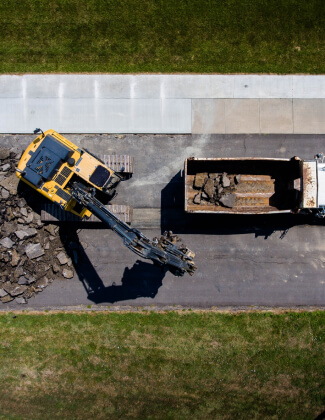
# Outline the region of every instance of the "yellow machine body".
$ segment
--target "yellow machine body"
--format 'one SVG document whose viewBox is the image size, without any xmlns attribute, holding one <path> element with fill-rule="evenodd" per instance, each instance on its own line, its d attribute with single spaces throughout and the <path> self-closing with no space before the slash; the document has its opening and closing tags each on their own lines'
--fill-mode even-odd
<svg viewBox="0 0 325 420">
<path fill-rule="evenodd" d="M 75 181 L 82 182 L 91 188 L 92 187 L 107 194 L 120 180 L 114 171 L 86 151 L 78 147 L 54 130 L 47 130 L 33 141 L 27 148 L 20 159 L 16 172 L 19 178 L 51 201 L 60 205 L 63 209 L 71 212 L 82 218 L 91 216 L 91 212 L 76 202 L 69 193 L 71 183 Z"/>
</svg>

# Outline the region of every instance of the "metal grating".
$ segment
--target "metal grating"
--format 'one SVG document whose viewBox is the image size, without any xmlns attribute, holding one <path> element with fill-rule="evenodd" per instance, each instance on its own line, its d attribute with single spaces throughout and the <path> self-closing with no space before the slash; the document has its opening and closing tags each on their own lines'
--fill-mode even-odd
<svg viewBox="0 0 325 420">
<path fill-rule="evenodd" d="M 71 199 L 71 195 L 64 191 L 65 190 L 59 189 L 58 189 L 56 193 L 59 197 L 66 201 L 69 201 Z"/>
<path fill-rule="evenodd" d="M 62 186 L 66 180 L 66 178 L 60 174 L 58 174 L 55 179 L 55 182 L 60 185 Z"/>
<path fill-rule="evenodd" d="M 65 177 L 68 177 L 71 173 L 72 172 L 68 167 L 64 167 L 62 171 L 61 170 L 61 175 Z"/>
<path fill-rule="evenodd" d="M 119 172 L 122 166 L 124 166 L 126 174 L 127 173 L 133 173 L 134 163 L 134 157 L 126 155 L 99 155 L 99 157 L 105 164 L 107 166 L 117 172 Z"/>
<path fill-rule="evenodd" d="M 53 160 L 46 156 L 41 156 L 41 157 L 37 162 L 35 168 L 40 174 L 44 174 L 43 173 L 44 168 L 47 173 L 50 167 L 53 162 Z"/>
<path fill-rule="evenodd" d="M 67 167 L 64 167 L 60 173 L 58 173 L 54 179 L 56 183 L 62 186 L 66 180 L 66 178 L 70 175 L 72 171 Z"/>
</svg>

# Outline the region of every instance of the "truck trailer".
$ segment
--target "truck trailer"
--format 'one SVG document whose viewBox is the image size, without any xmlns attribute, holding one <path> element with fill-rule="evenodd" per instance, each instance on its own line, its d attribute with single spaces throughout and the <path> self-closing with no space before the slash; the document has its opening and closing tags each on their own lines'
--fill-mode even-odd
<svg viewBox="0 0 325 420">
<path fill-rule="evenodd" d="M 185 160 L 184 178 L 185 182 L 185 212 L 190 213 L 243 214 L 299 213 L 313 213 L 319 217 L 323 217 L 325 213 L 325 165 L 322 154 L 317 154 L 313 160 L 303 160 L 295 156 L 289 159 L 243 157 L 237 158 L 198 158 L 190 157 Z"/>
</svg>

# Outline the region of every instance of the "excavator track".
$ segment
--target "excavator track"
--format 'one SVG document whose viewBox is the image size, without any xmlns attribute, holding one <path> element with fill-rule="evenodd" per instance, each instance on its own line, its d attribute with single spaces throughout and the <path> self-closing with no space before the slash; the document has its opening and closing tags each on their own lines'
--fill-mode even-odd
<svg viewBox="0 0 325 420">
<path fill-rule="evenodd" d="M 100 220 L 94 215 L 87 219 L 86 218 L 82 219 L 76 215 L 70 212 L 64 210 L 56 204 L 52 203 L 43 203 L 41 211 L 41 221 L 49 223 L 64 222 L 100 222 Z M 125 223 L 129 224 L 132 222 L 133 212 L 133 208 L 126 205 L 122 205 L 113 204 L 104 206 L 107 208 Z"/>
<path fill-rule="evenodd" d="M 112 169 L 116 172 L 120 172 L 120 171 L 123 166 L 124 170 L 123 173 L 131 175 L 133 174 L 134 164 L 134 157 L 126 155 L 98 155 L 99 159 L 107 166 Z"/>
</svg>

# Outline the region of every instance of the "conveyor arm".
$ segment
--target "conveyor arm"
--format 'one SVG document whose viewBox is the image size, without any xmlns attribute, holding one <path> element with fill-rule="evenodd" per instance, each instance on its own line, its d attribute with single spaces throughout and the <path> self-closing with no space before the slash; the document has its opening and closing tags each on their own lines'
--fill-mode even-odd
<svg viewBox="0 0 325 420">
<path fill-rule="evenodd" d="M 170 232 L 166 232 L 160 239 L 151 240 L 144 235 L 138 230 L 131 227 L 122 221 L 111 212 L 98 200 L 81 183 L 74 183 L 70 192 L 74 199 L 89 210 L 123 239 L 123 244 L 139 256 L 143 258 L 152 260 L 154 264 L 167 269 L 177 276 L 183 276 L 185 272 L 193 275 L 196 268 L 193 259 L 195 254 L 184 246 L 178 247 L 176 244 L 176 236 Z"/>
</svg>

